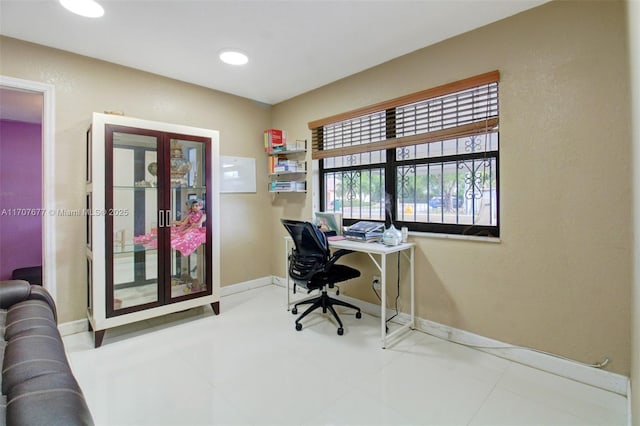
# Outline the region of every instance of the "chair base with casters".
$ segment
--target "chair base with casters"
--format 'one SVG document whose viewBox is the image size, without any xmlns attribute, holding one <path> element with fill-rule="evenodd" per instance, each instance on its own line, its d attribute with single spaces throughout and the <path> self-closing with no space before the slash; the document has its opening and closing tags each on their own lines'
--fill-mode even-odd
<svg viewBox="0 0 640 426">
<path fill-rule="evenodd" d="M 343 335 L 344 331 L 343 324 L 339 316 L 334 308 L 334 305 L 347 307 L 356 310 L 355 318 L 359 319 L 362 317 L 361 310 L 356 306 L 346 302 L 333 298 L 329 296 L 326 288 L 323 288 L 321 292 L 320 296 L 311 299 L 296 303 L 292 310 L 292 314 L 296 315 L 298 313 L 297 306 L 311 304 L 311 306 L 304 311 L 295 321 L 295 326 L 298 331 L 302 330 L 302 325 L 300 321 L 309 314 L 317 309 L 322 308 L 322 312 L 325 313 L 329 310 L 339 325 L 337 332 L 338 335 Z"/>
</svg>

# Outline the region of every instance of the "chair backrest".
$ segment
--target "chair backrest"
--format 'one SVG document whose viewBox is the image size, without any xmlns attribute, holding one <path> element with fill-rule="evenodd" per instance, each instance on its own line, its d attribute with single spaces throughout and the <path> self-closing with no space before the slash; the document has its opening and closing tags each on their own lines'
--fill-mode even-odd
<svg viewBox="0 0 640 426">
<path fill-rule="evenodd" d="M 330 252 L 326 238 L 322 232 L 313 224 L 309 222 L 284 219 L 280 220 L 289 233 L 293 240 L 295 247 L 292 253 L 289 257 L 289 275 L 297 284 L 307 285 L 317 273 L 323 272 L 329 258 Z"/>
</svg>

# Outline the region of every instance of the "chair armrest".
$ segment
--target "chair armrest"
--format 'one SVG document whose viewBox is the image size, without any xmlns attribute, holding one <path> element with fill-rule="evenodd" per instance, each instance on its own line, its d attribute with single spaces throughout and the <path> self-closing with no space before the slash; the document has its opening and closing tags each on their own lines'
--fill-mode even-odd
<svg viewBox="0 0 640 426">
<path fill-rule="evenodd" d="M 325 267 L 325 271 L 327 271 L 336 263 L 338 259 L 345 255 L 353 253 L 353 251 L 352 250 L 344 249 L 339 249 L 333 253 L 331 257 L 327 263 Z"/>
<path fill-rule="evenodd" d="M 26 281 L 20 280 L 9 280 L 7 281 L 0 281 L 0 309 L 8 309 L 13 305 L 26 300 L 40 300 L 46 302 L 50 307 L 57 323 L 57 315 L 55 303 L 49 292 L 41 286 L 33 285 Z"/>
</svg>

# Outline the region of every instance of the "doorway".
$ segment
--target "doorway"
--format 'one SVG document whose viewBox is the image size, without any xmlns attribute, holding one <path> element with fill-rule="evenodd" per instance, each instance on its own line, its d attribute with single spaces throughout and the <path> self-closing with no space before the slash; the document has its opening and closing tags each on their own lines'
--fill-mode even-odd
<svg viewBox="0 0 640 426">
<path fill-rule="evenodd" d="M 0 231 L 1 279 L 7 279 L 8 269 L 16 267 L 42 266 L 42 284 L 56 300 L 55 230 L 54 161 L 55 146 L 54 133 L 54 86 L 47 84 L 8 77 L 0 76 L 0 116 L 3 140 L 0 141 L 0 174 L 4 175 L 0 196 Z M 26 241 L 19 241 L 22 235 Z"/>
</svg>

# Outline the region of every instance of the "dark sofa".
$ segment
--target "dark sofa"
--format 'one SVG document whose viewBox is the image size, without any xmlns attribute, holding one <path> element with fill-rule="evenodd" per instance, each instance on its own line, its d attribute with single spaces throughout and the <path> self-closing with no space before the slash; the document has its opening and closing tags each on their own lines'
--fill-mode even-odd
<svg viewBox="0 0 640 426">
<path fill-rule="evenodd" d="M 2 364 L 0 406 L 0 425 L 93 425 L 93 420 L 81 390 L 71 371 L 57 326 L 57 316 L 55 304 L 49 293 L 42 287 L 20 280 L 0 281 L 0 364 Z"/>
</svg>

